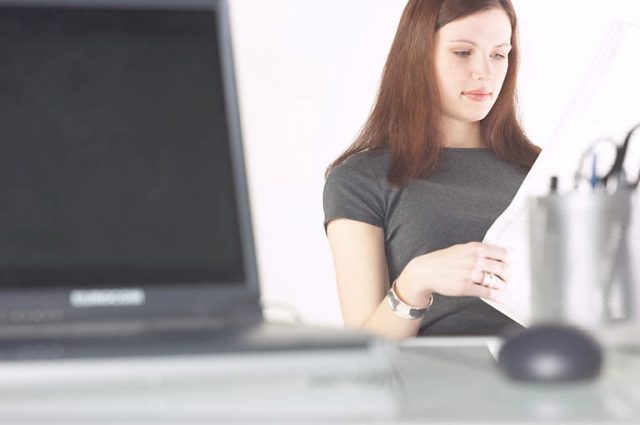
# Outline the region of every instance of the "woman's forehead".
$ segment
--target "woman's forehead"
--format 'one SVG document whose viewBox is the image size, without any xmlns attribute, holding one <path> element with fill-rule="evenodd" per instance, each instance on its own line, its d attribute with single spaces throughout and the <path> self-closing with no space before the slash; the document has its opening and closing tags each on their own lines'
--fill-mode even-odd
<svg viewBox="0 0 640 425">
<path fill-rule="evenodd" d="M 451 22 L 445 25 L 438 31 L 440 41 L 448 43 L 449 42 L 459 41 L 470 42 L 474 44 L 490 45 L 490 47 L 494 47 L 510 43 L 512 31 L 510 19 L 504 10 L 496 8 L 490 10 L 479 12 Z"/>
</svg>

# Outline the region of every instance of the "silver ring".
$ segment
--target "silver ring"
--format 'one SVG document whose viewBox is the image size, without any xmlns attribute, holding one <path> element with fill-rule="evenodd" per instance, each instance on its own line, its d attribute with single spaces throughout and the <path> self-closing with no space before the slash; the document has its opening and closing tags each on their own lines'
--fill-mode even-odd
<svg viewBox="0 0 640 425">
<path fill-rule="evenodd" d="M 495 283 L 496 277 L 493 273 L 487 272 L 485 270 L 483 280 L 480 286 L 484 286 L 494 290 L 495 287 Z"/>
</svg>

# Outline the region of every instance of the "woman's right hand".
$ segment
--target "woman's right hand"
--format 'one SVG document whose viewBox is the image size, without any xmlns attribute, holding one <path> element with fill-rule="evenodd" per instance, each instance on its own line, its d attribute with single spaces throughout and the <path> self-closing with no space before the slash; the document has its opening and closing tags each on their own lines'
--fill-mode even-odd
<svg viewBox="0 0 640 425">
<path fill-rule="evenodd" d="M 410 261 L 396 281 L 396 290 L 400 298 L 409 304 L 416 306 L 427 306 L 433 293 L 437 293 L 449 296 L 471 296 L 485 298 L 492 298 L 492 292 L 504 288 L 509 278 L 509 268 L 507 262 L 507 253 L 505 249 L 494 245 L 477 242 L 471 242 L 435 251 L 416 257 Z M 491 273 L 495 275 L 492 288 L 481 285 L 485 276 L 485 272 Z"/>
</svg>

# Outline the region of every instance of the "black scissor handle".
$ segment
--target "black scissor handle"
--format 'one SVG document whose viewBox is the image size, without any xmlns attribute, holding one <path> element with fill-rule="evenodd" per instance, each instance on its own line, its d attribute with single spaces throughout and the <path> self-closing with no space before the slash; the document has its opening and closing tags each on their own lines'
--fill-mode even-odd
<svg viewBox="0 0 640 425">
<path fill-rule="evenodd" d="M 614 164 L 610 170 L 602 179 L 605 185 L 611 176 L 620 174 L 623 172 L 623 168 L 627 153 L 628 146 L 631 139 L 635 131 L 640 128 L 640 124 L 636 124 L 628 133 L 625 139 L 623 144 L 617 148 L 616 158 Z M 635 182 L 630 185 L 633 188 L 637 187 L 640 180 L 640 175 Z"/>
</svg>

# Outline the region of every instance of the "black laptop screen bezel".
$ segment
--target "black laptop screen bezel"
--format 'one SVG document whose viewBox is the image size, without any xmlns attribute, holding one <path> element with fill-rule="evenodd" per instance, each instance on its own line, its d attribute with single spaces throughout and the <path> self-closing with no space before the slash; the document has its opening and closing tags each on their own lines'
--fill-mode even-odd
<svg viewBox="0 0 640 425">
<path fill-rule="evenodd" d="M 72 286 L 59 286 L 54 288 L 10 289 L 0 289 L 0 326 L 4 329 L 18 325 L 25 325 L 91 321 L 123 321 L 137 318 L 141 319 L 192 318 L 229 318 L 235 315 L 261 321 L 260 295 L 242 141 L 228 5 L 226 0 L 24 0 L 15 1 L 0 0 L 0 7 L 16 7 L 77 8 L 173 10 L 195 10 L 214 11 L 217 21 L 218 39 L 225 97 L 226 112 L 242 250 L 245 281 L 241 284 L 234 282 L 213 284 L 182 282 L 177 285 L 150 285 L 127 287 L 104 288 L 105 291 L 144 291 L 144 302 L 134 305 L 118 304 L 81 307 L 71 305 L 72 294 L 80 290 L 93 290 L 97 288 L 80 288 Z"/>
</svg>

